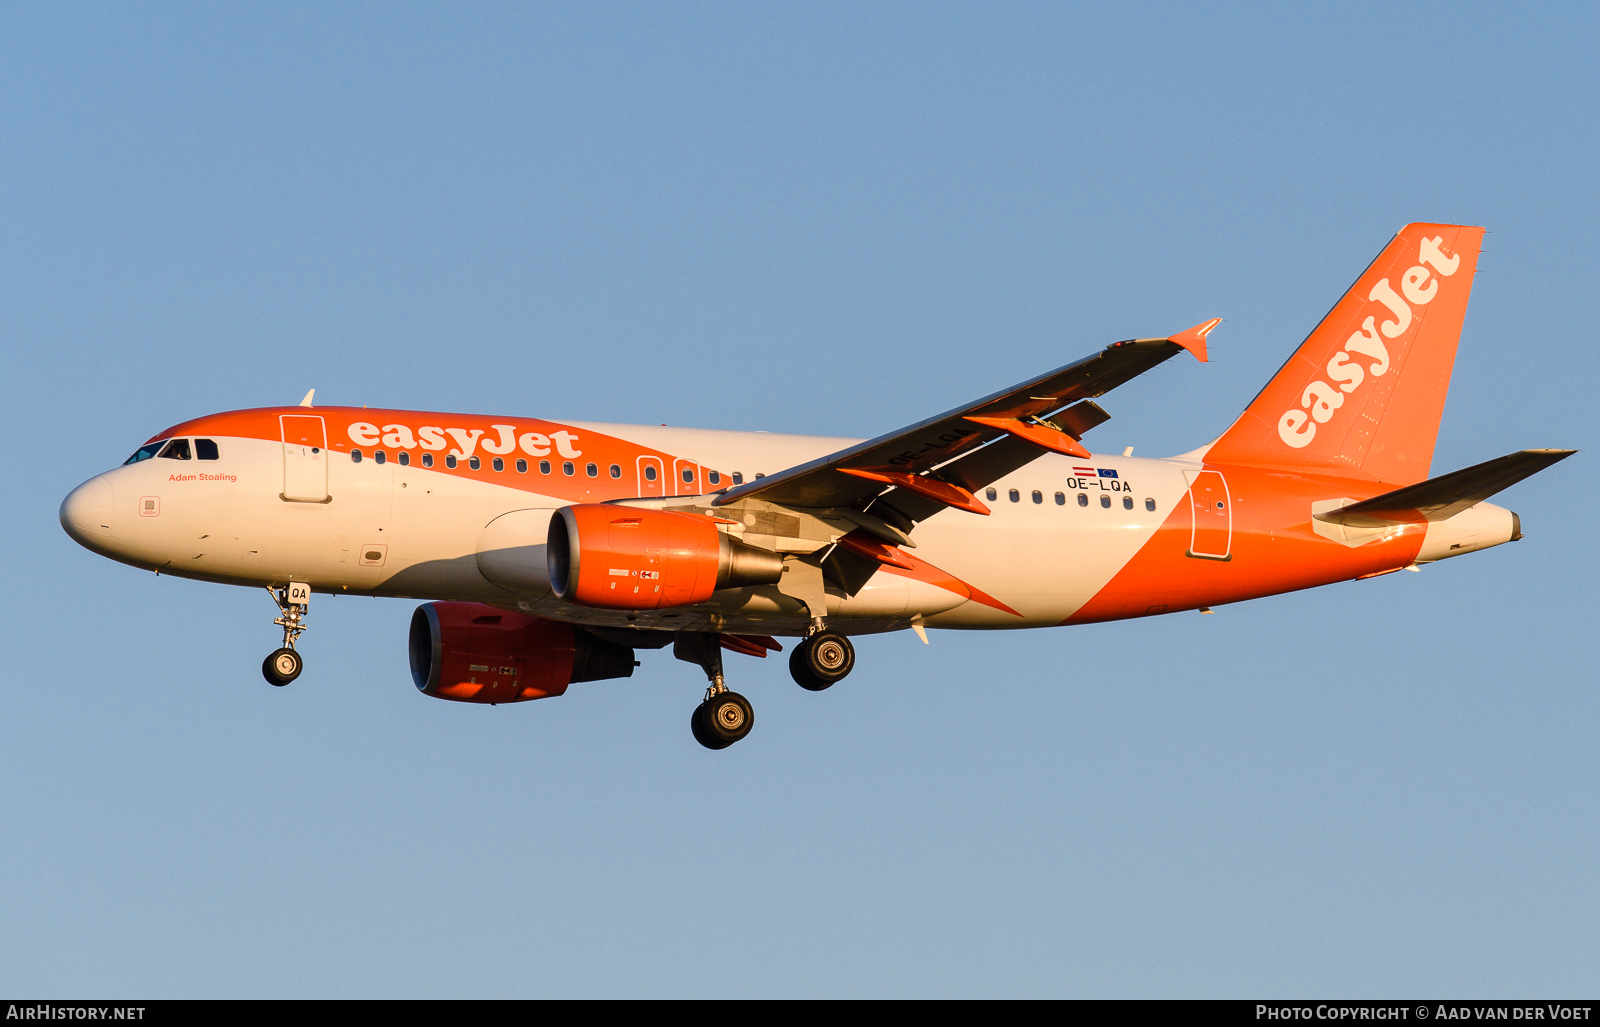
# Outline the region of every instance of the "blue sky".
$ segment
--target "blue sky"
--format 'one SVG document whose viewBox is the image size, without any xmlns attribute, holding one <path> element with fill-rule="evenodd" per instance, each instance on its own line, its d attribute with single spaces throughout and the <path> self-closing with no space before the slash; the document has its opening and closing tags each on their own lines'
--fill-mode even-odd
<svg viewBox="0 0 1600 1027">
<path fill-rule="evenodd" d="M 47 3 L 0 9 L 0 325 L 9 373 L 5 628 L 11 665 L 0 723 L 0 992 L 46 996 L 1044 996 L 1561 995 L 1593 990 L 1599 908 L 1592 455 L 1583 453 L 1505 493 L 1528 538 L 1425 570 L 1193 614 L 1068 630 L 866 638 L 849 681 L 821 695 L 795 688 L 782 660 L 729 659 L 758 716 L 749 740 L 710 754 L 688 736 L 700 672 L 656 652 L 631 680 L 585 684 L 552 701 L 483 709 L 425 699 L 410 684 L 403 644 L 412 602 L 325 598 L 312 607 L 305 677 L 282 691 L 260 680 L 274 612 L 265 595 L 140 573 L 80 550 L 55 523 L 60 498 L 164 426 L 207 412 L 296 401 L 313 386 L 321 402 L 872 436 L 1133 336 L 1163 335 L 1218 315 L 1210 365 L 1174 360 L 1110 396 L 1093 448 L 1160 456 L 1193 448 L 1224 428 L 1400 224 L 1425 219 L 1489 227 L 1434 464 L 1436 474 L 1526 447 L 1593 447 L 1598 17 L 1590 5 L 1051 5 L 123 6 Z"/>
</svg>

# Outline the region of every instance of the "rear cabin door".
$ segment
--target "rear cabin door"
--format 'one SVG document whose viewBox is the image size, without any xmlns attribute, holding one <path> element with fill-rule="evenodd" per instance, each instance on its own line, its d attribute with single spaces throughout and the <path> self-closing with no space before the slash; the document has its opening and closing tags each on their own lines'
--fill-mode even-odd
<svg viewBox="0 0 1600 1027">
<path fill-rule="evenodd" d="M 329 500 L 327 487 L 328 465 L 324 420 L 321 416 L 305 415 L 280 415 L 280 422 L 283 447 L 284 485 L 281 496 L 285 501 L 322 503 Z"/>
<path fill-rule="evenodd" d="M 1192 513 L 1192 531 L 1187 557 L 1231 561 L 1231 499 L 1224 476 L 1214 469 L 1185 473 L 1190 482 L 1189 496 Z"/>
</svg>

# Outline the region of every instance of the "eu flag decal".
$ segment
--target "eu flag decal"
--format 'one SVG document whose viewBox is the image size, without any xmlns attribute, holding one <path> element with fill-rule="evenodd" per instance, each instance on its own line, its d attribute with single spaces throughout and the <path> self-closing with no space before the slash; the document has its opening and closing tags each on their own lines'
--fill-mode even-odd
<svg viewBox="0 0 1600 1027">
<path fill-rule="evenodd" d="M 1099 477 L 1104 478 L 1118 478 L 1118 473 L 1115 469 L 1097 468 Z"/>
</svg>

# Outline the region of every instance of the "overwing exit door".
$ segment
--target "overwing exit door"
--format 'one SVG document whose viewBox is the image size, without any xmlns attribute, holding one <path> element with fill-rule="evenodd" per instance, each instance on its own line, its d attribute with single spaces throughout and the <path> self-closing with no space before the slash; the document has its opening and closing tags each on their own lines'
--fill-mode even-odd
<svg viewBox="0 0 1600 1027">
<path fill-rule="evenodd" d="M 674 491 L 676 495 L 699 495 L 704 491 L 699 480 L 700 468 L 694 461 L 680 458 L 674 461 L 673 478 Z"/>
<path fill-rule="evenodd" d="M 642 497 L 658 497 L 664 495 L 664 468 L 661 459 L 651 456 L 640 456 L 637 461 L 638 485 L 638 495 Z"/>
<path fill-rule="evenodd" d="M 321 416 L 305 415 L 280 415 L 280 421 L 284 466 L 284 487 L 280 497 L 286 501 L 324 503 L 329 501 L 327 482 L 328 464 L 324 421 Z"/>
<path fill-rule="evenodd" d="M 1189 493 L 1192 516 L 1192 529 L 1189 549 L 1185 555 L 1190 557 L 1226 561 L 1231 560 L 1231 499 L 1224 476 L 1216 470 L 1184 472 L 1190 483 Z"/>
</svg>

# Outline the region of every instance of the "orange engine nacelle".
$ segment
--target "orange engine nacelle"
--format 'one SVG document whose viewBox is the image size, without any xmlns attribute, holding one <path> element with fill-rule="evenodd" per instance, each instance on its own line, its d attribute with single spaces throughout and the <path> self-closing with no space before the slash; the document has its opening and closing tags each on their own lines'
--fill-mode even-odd
<svg viewBox="0 0 1600 1027">
<path fill-rule="evenodd" d="M 468 602 L 434 602 L 417 607 L 412 619 L 409 643 L 410 663 L 415 684 L 426 695 L 459 701 L 485 703 L 515 702 L 564 694 L 569 683 L 631 676 L 635 664 L 632 648 L 603 641 L 575 626 Z"/>
<path fill-rule="evenodd" d="M 782 558 L 777 554 L 748 545 L 720 532 L 711 518 L 682 513 L 598 504 L 585 504 L 557 509 L 551 519 L 547 549 L 550 579 L 557 598 L 589 606 L 634 609 L 653 609 L 704 602 L 715 590 L 777 583 L 782 575 Z"/>
</svg>

